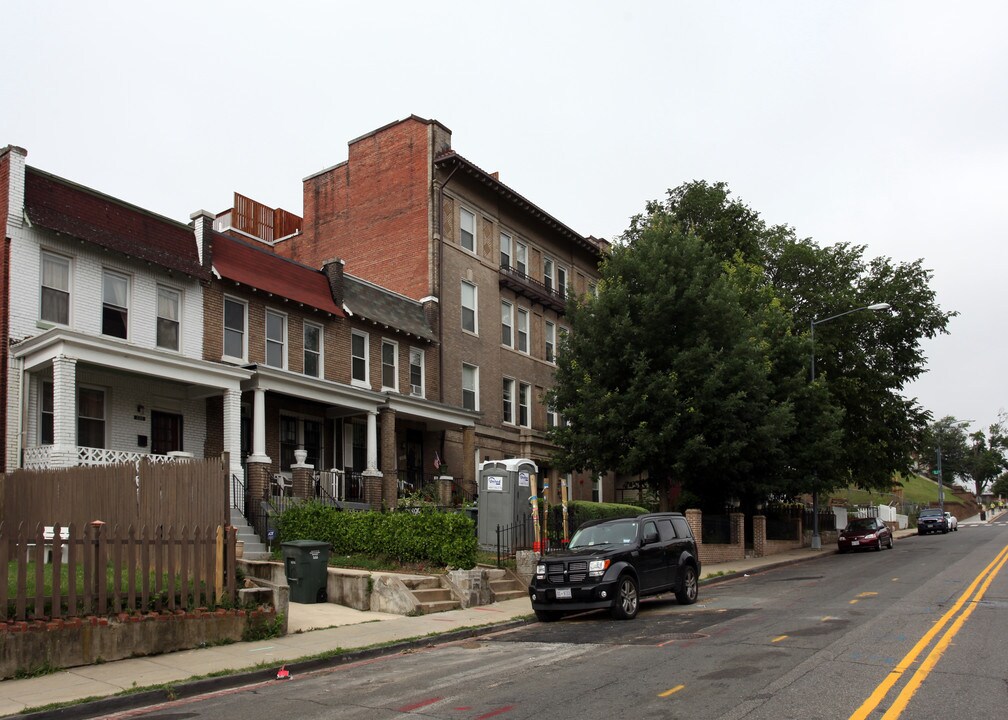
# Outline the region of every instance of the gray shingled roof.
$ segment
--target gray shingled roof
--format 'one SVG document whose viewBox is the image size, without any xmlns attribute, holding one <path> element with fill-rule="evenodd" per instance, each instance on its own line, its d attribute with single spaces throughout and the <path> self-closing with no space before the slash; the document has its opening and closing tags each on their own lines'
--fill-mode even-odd
<svg viewBox="0 0 1008 720">
<path fill-rule="evenodd" d="M 432 342 L 437 339 L 427 322 L 421 303 L 389 291 L 350 275 L 344 275 L 344 305 L 354 316 L 407 333 Z"/>
</svg>

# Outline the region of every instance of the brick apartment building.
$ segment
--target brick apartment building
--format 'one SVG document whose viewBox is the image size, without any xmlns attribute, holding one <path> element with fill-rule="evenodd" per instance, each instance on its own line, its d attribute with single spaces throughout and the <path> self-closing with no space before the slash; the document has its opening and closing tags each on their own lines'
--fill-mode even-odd
<svg viewBox="0 0 1008 720">
<path fill-rule="evenodd" d="M 543 394 L 553 381 L 555 351 L 564 331 L 565 299 L 572 293 L 593 293 L 606 243 L 579 234 L 452 149 L 450 129 L 436 121 L 412 116 L 351 140 L 347 160 L 305 178 L 303 228 L 271 242 L 276 252 L 317 268 L 337 257 L 345 262 L 347 272 L 426 306 L 436 335 L 435 374 L 439 379 L 436 400 L 480 413 L 473 429 L 446 430 L 443 457 L 454 474 L 473 482 L 480 460 L 528 457 L 538 462 L 555 498 L 561 476 L 549 465 L 552 448 L 545 431 L 561 419 L 543 403 Z M 614 499 L 613 477 L 586 474 L 568 478 L 573 499 Z"/>
</svg>

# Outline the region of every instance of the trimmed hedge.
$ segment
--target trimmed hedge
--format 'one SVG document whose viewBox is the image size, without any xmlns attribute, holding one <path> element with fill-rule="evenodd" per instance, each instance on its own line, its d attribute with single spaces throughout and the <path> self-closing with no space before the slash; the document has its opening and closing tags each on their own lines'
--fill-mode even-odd
<svg viewBox="0 0 1008 720">
<path fill-rule="evenodd" d="M 601 503 L 585 501 L 572 501 L 567 503 L 568 511 L 568 529 L 570 537 L 584 523 L 590 520 L 635 517 L 649 511 L 640 507 L 626 504 L 608 503 Z M 559 544 L 562 538 L 562 508 L 558 505 L 550 505 L 547 533 L 548 532 L 552 544 Z M 540 500 L 540 517 L 543 511 L 542 503 Z"/>
<path fill-rule="evenodd" d="M 309 502 L 289 507 L 277 519 L 277 533 L 281 542 L 303 539 L 317 540 L 330 543 L 333 554 L 361 554 L 390 557 L 399 562 L 431 562 L 439 565 L 467 569 L 476 565 L 477 541 L 473 522 L 463 514 L 431 511 L 409 512 L 345 512 L 321 503 Z"/>
</svg>

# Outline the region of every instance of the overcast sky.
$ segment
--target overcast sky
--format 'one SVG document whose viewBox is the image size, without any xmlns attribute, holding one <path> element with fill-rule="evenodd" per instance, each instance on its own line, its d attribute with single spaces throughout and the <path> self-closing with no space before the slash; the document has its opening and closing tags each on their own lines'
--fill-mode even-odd
<svg viewBox="0 0 1008 720">
<path fill-rule="evenodd" d="M 942 308 L 959 311 L 947 336 L 925 343 L 930 372 L 906 391 L 934 413 L 989 424 L 1008 403 L 1004 306 L 1008 122 L 1008 3 L 989 2 L 808 2 L 413 2 L 357 3 L 319 2 L 49 2 L 9 0 L 3 4 L 0 49 L 0 143 L 26 147 L 29 164 L 184 222 L 193 210 L 230 208 L 233 190 L 301 214 L 301 178 L 346 159 L 348 140 L 410 114 L 439 120 L 453 131 L 453 148 L 582 234 L 612 238 L 646 202 L 689 179 L 722 180 L 770 223 L 785 223 L 822 244 L 853 242 L 868 245 L 867 255 L 926 261 Z"/>
</svg>

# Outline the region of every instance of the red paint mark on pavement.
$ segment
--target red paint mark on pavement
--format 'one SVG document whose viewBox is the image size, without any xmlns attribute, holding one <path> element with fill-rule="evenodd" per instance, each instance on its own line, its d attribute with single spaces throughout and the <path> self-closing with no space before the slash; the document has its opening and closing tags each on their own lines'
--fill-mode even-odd
<svg viewBox="0 0 1008 720">
<path fill-rule="evenodd" d="M 491 711 L 482 715 L 478 716 L 475 720 L 483 720 L 503 714 L 512 710 L 515 706 L 504 706 L 504 707 Z"/>
<path fill-rule="evenodd" d="M 399 708 L 397 712 L 409 712 L 438 702 L 443 698 L 439 697 L 435 697 L 420 701 L 416 703 Z"/>
</svg>

